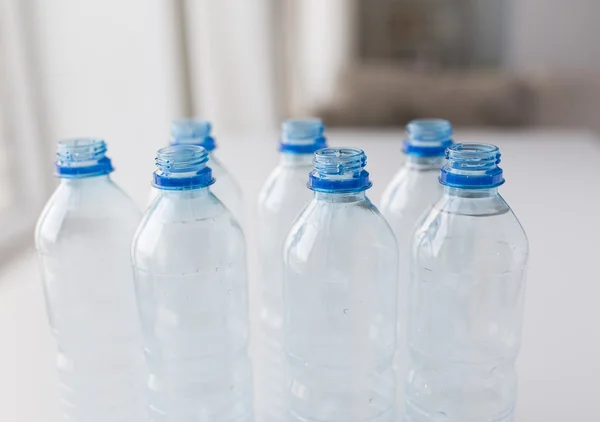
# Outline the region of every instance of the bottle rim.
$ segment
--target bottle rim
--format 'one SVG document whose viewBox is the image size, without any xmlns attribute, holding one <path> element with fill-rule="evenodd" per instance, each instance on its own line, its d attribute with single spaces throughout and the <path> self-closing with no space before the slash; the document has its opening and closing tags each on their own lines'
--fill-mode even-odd
<svg viewBox="0 0 600 422">
<path fill-rule="evenodd" d="M 184 118 L 175 120 L 171 124 L 171 139 L 169 144 L 172 146 L 181 145 L 193 145 L 202 147 L 209 151 L 216 149 L 216 142 L 215 138 L 211 136 L 212 125 L 208 120 L 193 118 Z"/>
<path fill-rule="evenodd" d="M 503 170 L 498 165 L 501 161 L 501 155 L 498 147 L 492 144 L 476 143 L 461 143 L 450 146 L 446 151 L 446 164 L 442 167 L 439 180 L 442 185 L 456 188 L 477 189 L 485 189 L 494 188 L 504 184 Z"/>
<path fill-rule="evenodd" d="M 207 165 L 209 158 L 207 150 L 199 145 L 175 145 L 159 149 L 155 160 L 157 168 L 153 174 L 153 186 L 162 190 L 189 190 L 207 187 L 215 183 L 215 179 L 212 176 L 212 170 Z"/>
<path fill-rule="evenodd" d="M 107 147 L 106 143 L 103 139 L 90 137 L 80 137 L 76 138 L 65 139 L 58 142 L 55 165 L 56 175 L 61 178 L 79 178 L 106 175 L 114 171 L 111 160 L 106 155 Z"/>
<path fill-rule="evenodd" d="M 289 119 L 283 122 L 281 126 L 281 137 L 279 141 L 279 151 L 284 153 L 299 154 L 312 154 L 320 149 L 327 147 L 327 140 L 324 134 L 325 127 L 321 119 L 315 118 L 297 118 L 295 119 Z"/>
<path fill-rule="evenodd" d="M 349 193 L 360 192 L 369 189 L 372 185 L 369 177 L 369 173 L 364 169 L 368 160 L 363 150 L 356 148 L 343 148 L 326 148 L 316 151 L 313 160 L 313 170 L 309 175 L 308 188 L 316 192 L 337 193 Z"/>
<path fill-rule="evenodd" d="M 453 144 L 453 129 L 451 124 L 448 120 L 432 118 L 426 119 L 415 119 L 408 123 L 406 127 L 406 133 L 407 137 L 403 142 L 403 152 L 408 155 L 428 157 L 440 156 L 444 156 L 446 149 Z"/>
</svg>

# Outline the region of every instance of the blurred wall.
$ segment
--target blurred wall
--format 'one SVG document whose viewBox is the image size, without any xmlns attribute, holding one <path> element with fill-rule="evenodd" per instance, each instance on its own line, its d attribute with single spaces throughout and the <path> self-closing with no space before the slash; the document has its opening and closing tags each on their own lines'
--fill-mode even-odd
<svg viewBox="0 0 600 422">
<path fill-rule="evenodd" d="M 258 0 L 251 2 L 240 0 L 135 0 L 121 1 L 23 0 L 34 5 L 37 24 L 44 108 L 47 112 L 48 140 L 52 145 L 59 138 L 90 135 L 107 138 L 117 169 L 116 177 L 128 190 L 145 183 L 153 165 L 154 151 L 167 142 L 169 121 L 178 116 L 194 114 L 212 119 L 218 132 L 233 130 L 254 132 L 272 127 L 290 111 L 303 114 L 326 102 L 335 94 L 337 77 L 342 70 L 356 63 L 356 3 L 351 0 Z M 542 68 L 549 70 L 573 69 L 582 71 L 600 68 L 600 26 L 595 22 L 600 14 L 600 3 L 596 0 L 477 0 L 481 19 L 478 33 L 492 24 L 494 34 L 499 31 L 498 22 L 504 22 L 504 38 L 478 36 L 480 52 L 485 62 L 485 52 L 504 51 L 503 66 L 518 70 Z M 138 203 L 146 193 L 132 192 Z M 506 13 L 505 19 L 492 19 L 500 13 Z M 286 15 L 280 13 L 282 3 L 286 5 Z"/>
<path fill-rule="evenodd" d="M 507 26 L 507 17 L 509 16 L 510 0 L 474 0 L 472 3 L 474 8 L 473 13 L 474 28 L 473 29 L 473 53 L 472 62 L 478 65 L 485 66 L 496 66 L 501 65 L 506 53 L 506 37 L 503 35 Z"/>
<path fill-rule="evenodd" d="M 209 118 L 217 131 L 224 129 L 235 131 L 254 132 L 274 127 L 279 117 L 276 105 L 278 96 L 275 67 L 275 38 L 281 36 L 275 33 L 276 5 L 280 0 L 185 0 L 185 19 L 189 58 L 191 88 L 194 106 L 194 114 Z"/>
<path fill-rule="evenodd" d="M 293 90 L 292 94 L 293 102 L 292 109 L 312 108 L 324 104 L 333 96 L 336 83 L 340 70 L 352 63 L 357 53 L 356 42 L 356 34 L 357 26 L 355 14 L 356 6 L 355 1 L 341 0 L 305 0 L 292 3 L 293 12 L 290 17 L 295 21 L 289 24 L 295 30 L 290 36 L 288 48 L 292 51 L 290 58 L 295 64 L 291 81 Z"/>
<path fill-rule="evenodd" d="M 169 123 L 172 118 L 185 114 L 185 87 L 180 66 L 180 50 L 176 49 L 178 33 L 175 23 L 175 2 L 156 0 L 105 0 L 101 1 L 33 0 L 35 6 L 38 32 L 37 44 L 40 57 L 44 104 L 47 115 L 47 141 L 53 145 L 60 138 L 86 136 L 104 137 L 108 142 L 110 155 L 116 168 L 115 178 L 140 204 L 147 200 L 148 191 L 135 191 L 136 186 L 149 186 L 155 150 L 167 142 Z"/>
<path fill-rule="evenodd" d="M 149 184 L 156 149 L 168 143 L 170 121 L 174 118 L 191 115 L 212 119 L 218 137 L 225 132 L 254 132 L 274 127 L 279 118 L 276 107 L 273 40 L 275 0 L 258 0 L 251 2 L 240 0 L 105 0 L 101 1 L 45 0 L 24 0 L 33 2 L 37 24 L 37 41 L 40 58 L 48 126 L 48 140 L 53 146 L 57 139 L 78 136 L 98 136 L 108 140 L 110 156 L 115 157 L 115 177 L 140 205 L 147 199 L 147 192 L 135 192 L 134 187 Z"/>
<path fill-rule="evenodd" d="M 506 0 L 511 2 L 509 12 L 508 25 L 506 34 L 508 50 L 507 65 L 513 68 L 522 69 L 540 68 L 550 70 L 565 70 L 588 71 L 600 68 L 600 26 L 598 22 L 600 15 L 600 2 L 596 0 Z"/>
</svg>

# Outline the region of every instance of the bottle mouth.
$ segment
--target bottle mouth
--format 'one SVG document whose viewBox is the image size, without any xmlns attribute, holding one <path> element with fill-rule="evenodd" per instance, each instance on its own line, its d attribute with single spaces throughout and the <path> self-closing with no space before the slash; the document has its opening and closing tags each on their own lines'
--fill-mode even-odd
<svg viewBox="0 0 600 422">
<path fill-rule="evenodd" d="M 170 145 L 192 145 L 204 147 L 207 151 L 213 151 L 216 147 L 216 141 L 211 135 L 212 125 L 208 120 L 189 118 L 187 119 L 180 119 L 176 120 L 171 123 L 171 138 Z"/>
<path fill-rule="evenodd" d="M 57 149 L 57 160 L 55 164 L 56 172 L 57 176 L 64 178 L 72 178 L 89 177 L 108 174 L 114 171 L 111 161 L 106 155 L 107 147 L 104 140 L 95 138 L 73 138 L 59 141 Z"/>
<path fill-rule="evenodd" d="M 501 161 L 501 155 L 498 147 L 491 144 L 463 143 L 465 144 L 454 144 L 447 149 L 445 156 L 447 160 L 446 165 L 441 169 L 440 182 L 444 185 L 451 187 L 471 189 L 484 189 L 497 187 L 504 184 L 503 171 L 498 165 Z"/>
<path fill-rule="evenodd" d="M 440 156 L 444 156 L 445 150 L 452 144 L 453 128 L 449 121 L 441 119 L 418 119 L 410 122 L 406 128 L 407 139 L 403 141 L 403 152 L 409 155 L 429 157 Z"/>
<path fill-rule="evenodd" d="M 313 170 L 309 175 L 308 188 L 314 191 L 336 193 L 349 193 L 363 191 L 373 186 L 369 179 L 369 173 L 364 169 L 366 166 L 366 155 L 361 149 L 353 148 L 324 148 L 315 152 L 313 163 Z"/>
<path fill-rule="evenodd" d="M 326 138 L 324 136 L 325 127 L 322 121 L 316 118 L 309 118 L 307 119 L 289 119 L 282 123 L 280 144 L 279 144 L 281 152 L 296 154 L 313 154 L 314 152 L 327 146 Z"/>
<path fill-rule="evenodd" d="M 156 161 L 156 165 L 157 169 L 154 173 L 153 184 L 157 188 L 165 190 L 187 190 L 201 188 L 209 186 L 213 184 L 215 180 L 212 176 L 212 170 L 207 166 L 208 158 L 208 153 L 206 149 L 200 146 L 194 145 L 175 145 L 160 149 L 157 154 Z"/>
</svg>

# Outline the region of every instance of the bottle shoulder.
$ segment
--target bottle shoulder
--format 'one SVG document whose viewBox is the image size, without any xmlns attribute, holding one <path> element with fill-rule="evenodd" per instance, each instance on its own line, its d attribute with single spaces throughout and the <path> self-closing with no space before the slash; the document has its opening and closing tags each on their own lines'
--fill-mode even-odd
<svg viewBox="0 0 600 422">
<path fill-rule="evenodd" d="M 199 194 L 193 191 L 180 191 L 161 193 L 157 197 L 146 211 L 142 219 L 141 227 L 149 222 L 154 224 L 169 225 L 186 225 L 190 227 L 207 225 L 210 226 L 223 222 L 224 224 L 230 220 L 235 221 L 233 214 L 219 198 L 210 191 Z"/>
<path fill-rule="evenodd" d="M 265 213 L 276 214 L 286 208 L 294 209 L 299 212 L 298 208 L 306 204 L 314 194 L 310 191 L 307 186 L 308 176 L 311 169 L 311 166 L 293 167 L 278 165 L 271 173 L 264 184 L 260 192 L 258 202 L 259 210 L 259 214 Z"/>
<path fill-rule="evenodd" d="M 314 199 L 309 202 L 292 227 L 286 241 L 286 253 L 296 254 L 301 249 L 307 247 L 313 248 L 326 246 L 328 248 L 342 248 L 342 245 L 354 245 L 359 250 L 367 253 L 372 248 L 390 251 L 397 255 L 397 242 L 390 226 L 375 206 L 367 199 L 358 202 L 348 203 L 331 203 Z"/>
<path fill-rule="evenodd" d="M 129 197 L 115 184 L 109 180 L 85 186 L 79 183 L 61 184 L 47 202 L 36 225 L 35 239 L 38 247 L 47 242 L 56 243 L 61 237 L 81 231 L 94 231 L 95 236 L 111 236 L 116 232 L 133 232 L 141 220 L 141 212 Z M 95 232 L 93 227 L 102 227 L 101 231 Z"/>
<path fill-rule="evenodd" d="M 487 263 L 490 269 L 517 266 L 524 267 L 528 259 L 529 247 L 527 236 L 520 222 L 512 210 L 500 195 L 491 198 L 471 199 L 449 197 L 445 194 L 425 218 L 413 237 L 413 257 L 419 262 L 430 262 L 431 266 L 440 263 L 454 267 L 478 266 Z"/>
<path fill-rule="evenodd" d="M 403 167 L 395 175 L 385 189 L 381 199 L 381 211 L 385 216 L 397 214 L 402 214 L 408 209 L 421 208 L 423 211 L 428 206 L 432 206 L 442 195 L 443 188 L 439 181 L 439 170 L 419 170 Z"/>
<path fill-rule="evenodd" d="M 134 261 L 143 266 L 151 266 L 150 262 L 161 256 L 156 265 L 166 264 L 169 260 L 181 261 L 187 257 L 187 262 L 191 265 L 195 262 L 212 257 L 218 261 L 221 257 L 228 256 L 245 255 L 245 240 L 241 227 L 231 212 L 214 195 L 210 194 L 200 198 L 169 198 L 162 196 L 158 198 L 146 212 L 134 237 L 132 251 Z"/>
</svg>

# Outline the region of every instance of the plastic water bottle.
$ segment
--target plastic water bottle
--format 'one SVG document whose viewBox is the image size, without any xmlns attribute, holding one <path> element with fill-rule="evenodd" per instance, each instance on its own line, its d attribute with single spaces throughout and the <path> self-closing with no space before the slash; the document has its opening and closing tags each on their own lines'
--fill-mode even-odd
<svg viewBox="0 0 600 422">
<path fill-rule="evenodd" d="M 260 194 L 259 201 L 259 228 L 258 232 L 261 275 L 259 281 L 262 305 L 260 315 L 260 335 L 258 345 L 256 380 L 257 409 L 261 422 L 283 422 L 286 412 L 286 391 L 289 381 L 285 353 L 283 347 L 283 244 L 293 222 L 303 208 L 311 199 L 312 193 L 306 186 L 307 178 L 312 168 L 313 152 L 326 146 L 326 140 L 323 135 L 324 127 L 321 121 L 317 119 L 286 120 L 282 125 L 282 131 L 280 144 L 281 156 L 279 165 L 271 173 Z"/>
<path fill-rule="evenodd" d="M 170 145 L 195 145 L 203 147 L 209 152 L 209 164 L 216 182 L 211 188 L 212 193 L 219 198 L 232 213 L 241 226 L 244 224 L 244 215 L 243 196 L 241 188 L 231 175 L 214 154 L 214 151 L 217 147 L 215 139 L 211 135 L 212 126 L 209 121 L 198 119 L 180 119 L 172 122 L 171 127 L 171 140 Z M 157 189 L 153 187 L 150 196 L 150 205 L 158 193 Z"/>
<path fill-rule="evenodd" d="M 94 139 L 76 139 L 59 142 L 56 169 L 60 184 L 46 206 L 38 222 L 35 239 L 41 265 L 49 321 L 58 347 L 57 364 L 64 421 L 75 422 L 146 422 L 148 418 L 144 382 L 146 376 L 138 315 L 136 311 L 133 278 L 130 261 L 131 240 L 141 217 L 135 205 L 111 180 L 109 174 L 114 170 L 107 155 L 105 141 Z"/>
<path fill-rule="evenodd" d="M 439 182 L 439 172 L 445 160 L 444 155 L 446 148 L 452 144 L 452 127 L 449 121 L 437 119 L 423 119 L 410 122 L 407 126 L 407 138 L 404 142 L 405 163 L 385 189 L 381 202 L 381 211 L 394 231 L 397 239 L 400 253 L 399 266 L 398 309 L 398 343 L 396 359 L 396 367 L 398 379 L 398 414 L 402 414 L 402 408 L 404 401 L 404 382 L 408 365 L 407 324 L 410 270 L 409 269 L 411 241 L 419 219 L 427 213 L 442 195 L 442 186 Z"/>
<path fill-rule="evenodd" d="M 252 376 L 247 351 L 249 333 L 248 318 L 245 240 L 239 225 L 231 213 L 209 188 L 215 181 L 207 164 L 209 157 L 205 148 L 192 145 L 179 145 L 159 149 L 153 183 L 160 194 L 146 212 L 134 238 L 132 252 L 138 305 L 141 313 L 146 355 L 150 373 L 148 385 L 153 422 L 248 422 L 253 420 L 252 399 Z"/>
<path fill-rule="evenodd" d="M 455 144 L 446 151 L 447 164 L 442 168 L 440 180 L 444 187 L 444 194 L 415 234 L 412 265 L 409 344 L 411 360 L 406 389 L 405 422 L 479 422 L 484 421 L 513 422 L 516 402 L 516 375 L 514 366 L 520 344 L 525 286 L 525 274 L 528 256 L 528 242 L 522 227 L 510 208 L 498 192 L 498 187 L 504 183 L 503 172 L 499 167 L 500 155 L 497 146 L 484 144 Z"/>
<path fill-rule="evenodd" d="M 371 185 L 368 172 L 364 170 L 367 158 L 362 150 L 349 148 L 327 148 L 315 152 L 314 168 L 309 177 L 308 187 L 314 191 L 314 196 L 295 222 L 287 239 L 284 253 L 285 271 L 285 343 L 291 375 L 289 391 L 290 421 L 348 422 L 396 422 L 395 402 L 396 384 L 393 365 L 396 343 L 396 322 L 398 251 L 395 236 L 386 221 L 364 193 Z"/>
</svg>

